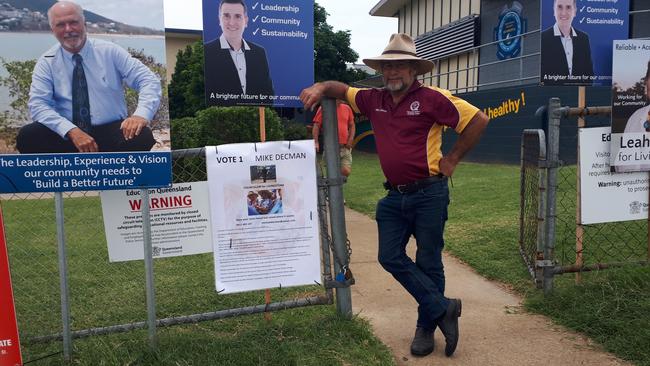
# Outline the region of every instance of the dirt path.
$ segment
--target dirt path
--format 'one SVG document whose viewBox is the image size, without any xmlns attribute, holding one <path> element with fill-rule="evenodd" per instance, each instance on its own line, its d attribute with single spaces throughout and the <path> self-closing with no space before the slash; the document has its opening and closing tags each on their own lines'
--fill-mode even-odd
<svg viewBox="0 0 650 366">
<path fill-rule="evenodd" d="M 353 311 L 370 321 L 377 336 L 391 348 L 398 365 L 496 365 L 503 366 L 538 365 L 542 366 L 565 365 L 632 365 L 598 349 L 589 339 L 554 324 L 545 317 L 524 312 L 521 306 L 521 299 L 498 285 L 481 277 L 470 268 L 449 255 L 444 257 L 447 282 L 447 296 L 463 298 L 463 312 L 460 321 L 460 341 L 456 352 L 452 358 L 444 357 L 444 339 L 438 330 L 435 334 L 435 352 L 427 357 L 417 358 L 410 355 L 409 349 L 416 321 L 416 303 L 396 281 L 380 267 L 376 259 L 376 247 L 377 239 L 375 222 L 367 217 L 351 210 L 346 210 L 346 224 L 353 251 L 351 266 L 357 282 L 352 288 Z M 413 250 L 414 244 L 408 247 Z"/>
</svg>

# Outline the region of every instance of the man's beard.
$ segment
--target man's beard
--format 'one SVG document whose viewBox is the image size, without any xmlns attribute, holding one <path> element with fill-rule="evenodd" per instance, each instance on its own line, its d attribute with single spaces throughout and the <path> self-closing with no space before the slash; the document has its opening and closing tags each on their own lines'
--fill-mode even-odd
<svg viewBox="0 0 650 366">
<path fill-rule="evenodd" d="M 71 48 L 75 49 L 80 47 L 83 43 L 84 39 L 83 34 L 82 34 L 78 32 L 70 32 L 64 36 L 64 44 L 70 48 Z"/>
<path fill-rule="evenodd" d="M 400 92 L 406 89 L 406 83 L 402 80 L 393 80 L 386 83 L 385 82 L 385 87 L 388 91 L 395 92 Z"/>
</svg>

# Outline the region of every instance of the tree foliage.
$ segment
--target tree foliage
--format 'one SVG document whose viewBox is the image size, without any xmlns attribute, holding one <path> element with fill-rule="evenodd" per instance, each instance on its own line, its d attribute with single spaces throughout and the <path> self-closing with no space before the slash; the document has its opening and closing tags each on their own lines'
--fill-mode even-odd
<svg viewBox="0 0 650 366">
<path fill-rule="evenodd" d="M 4 77 L 0 77 L 0 86 L 7 88 L 9 96 L 12 100 L 10 104 L 12 111 L 5 111 L 5 115 L 8 119 L 7 123 L 11 122 L 18 124 L 29 120 L 29 114 L 27 105 L 29 98 L 29 91 L 31 83 L 31 76 L 36 60 L 18 61 L 8 61 L 0 57 L 0 63 L 7 71 L 8 75 Z"/>
<path fill-rule="evenodd" d="M 173 138 L 172 143 L 172 149 L 189 148 L 232 143 L 259 141 L 260 137 L 259 126 L 259 113 L 258 108 L 244 107 L 211 107 L 197 112 L 195 117 L 186 117 L 182 119 L 172 120 L 171 126 Z M 281 120 L 271 108 L 265 108 L 265 128 L 267 141 L 272 141 L 285 139 Z"/>
<path fill-rule="evenodd" d="M 315 65 L 315 77 L 316 81 L 330 80 L 336 80 L 347 83 L 365 78 L 369 76 L 366 72 L 360 70 L 348 69 L 346 63 L 354 63 L 358 58 L 358 54 L 351 48 L 350 41 L 351 36 L 349 31 L 338 31 L 334 32 L 333 27 L 327 23 L 327 18 L 328 14 L 324 8 L 316 3 L 314 3 L 314 43 Z"/>
<path fill-rule="evenodd" d="M 172 145 L 172 150 L 213 146 L 230 143 L 260 141 L 259 109 L 250 107 L 211 107 L 206 109 L 198 111 L 194 117 L 186 117 L 178 119 L 172 119 L 171 123 Z M 185 158 L 174 162 L 174 182 L 183 182 L 205 180 L 205 159 Z M 283 127 L 281 120 L 271 108 L 265 108 L 265 129 L 267 141 L 276 141 L 285 139 Z"/>
<path fill-rule="evenodd" d="M 204 69 L 203 42 L 200 40 L 186 46 L 185 50 L 180 50 L 177 55 L 176 64 L 169 87 L 170 104 L 169 109 L 171 119 L 186 117 L 193 117 L 197 111 L 206 108 L 204 86 Z"/>
</svg>

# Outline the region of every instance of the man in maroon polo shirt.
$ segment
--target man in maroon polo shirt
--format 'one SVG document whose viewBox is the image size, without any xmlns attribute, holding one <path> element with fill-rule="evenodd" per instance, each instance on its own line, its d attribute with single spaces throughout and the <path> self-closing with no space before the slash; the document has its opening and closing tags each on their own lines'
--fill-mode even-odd
<svg viewBox="0 0 650 366">
<path fill-rule="evenodd" d="M 433 332 L 439 327 L 446 340 L 445 355 L 449 357 L 455 352 L 459 335 L 458 322 L 462 306 L 460 299 L 449 299 L 444 296 L 445 280 L 442 260 L 443 234 L 449 200 L 447 181 L 462 158 L 479 140 L 488 123 L 488 117 L 475 107 L 446 90 L 423 86 L 415 78 L 432 70 L 433 62 L 417 57 L 414 41 L 407 34 L 394 34 L 381 56 L 362 60 L 365 64 L 382 73 L 385 88 L 381 89 L 357 89 L 336 81 L 317 83 L 302 91 L 300 97 L 306 108 L 314 108 L 324 96 L 347 100 L 354 110 L 367 116 L 371 122 L 374 133 L 377 151 L 382 169 L 387 181 L 384 185 L 389 193 L 378 202 L 376 214 L 379 238 L 379 262 L 419 303 L 415 336 L 411 345 L 411 354 L 418 356 L 426 356 L 434 350 Z M 451 128 L 460 135 L 449 153 L 443 156 L 441 150 L 442 132 L 445 127 Z M 417 249 L 415 263 L 406 253 L 406 246 L 412 234 L 416 239 Z"/>
</svg>

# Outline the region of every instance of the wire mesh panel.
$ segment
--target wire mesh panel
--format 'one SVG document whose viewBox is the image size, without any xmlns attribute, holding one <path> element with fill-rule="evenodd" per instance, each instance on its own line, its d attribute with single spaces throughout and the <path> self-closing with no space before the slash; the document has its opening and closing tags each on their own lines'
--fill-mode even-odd
<svg viewBox="0 0 650 366">
<path fill-rule="evenodd" d="M 56 225 L 53 194 L 4 194 L 0 196 L 4 219 L 6 237 L 14 294 L 16 313 L 20 336 L 23 341 L 46 334 L 59 332 L 61 328 L 60 297 L 58 274 Z M 62 346 L 60 342 L 46 344 L 37 344 L 31 347 L 23 347 L 23 359 L 26 361 L 46 355 L 59 352 Z"/>
<path fill-rule="evenodd" d="M 562 124 L 569 127 L 562 129 L 564 136 L 560 136 L 560 119 L 569 117 L 606 116 L 611 115 L 611 107 L 601 107 L 593 106 L 582 108 L 562 107 L 558 98 L 549 99 L 548 123 L 549 169 L 557 169 L 557 174 L 549 174 L 548 184 L 549 192 L 553 191 L 553 198 L 548 198 L 547 221 L 555 223 L 549 231 L 546 247 L 551 254 L 544 265 L 552 268 L 549 272 L 550 284 L 544 283 L 545 293 L 552 288 L 552 276 L 556 274 L 604 269 L 611 267 L 638 263 L 647 264 L 650 255 L 648 241 L 647 221 L 638 220 L 584 225 L 579 224 L 577 209 L 579 173 L 576 165 L 565 165 L 561 160 L 551 161 L 550 146 L 560 146 L 559 140 L 563 141 L 560 151 L 560 156 L 566 156 L 578 149 L 577 130 L 570 126 L 571 121 L 562 120 Z M 590 162 L 580 162 L 585 165 Z"/>
<path fill-rule="evenodd" d="M 522 136 L 520 206 L 520 235 L 519 242 L 521 255 L 533 278 L 539 280 L 541 274 L 536 273 L 535 261 L 542 258 L 543 228 L 545 207 L 544 200 L 546 174 L 545 174 L 546 144 L 544 130 L 524 130 Z"/>
<path fill-rule="evenodd" d="M 583 225 L 583 249 L 582 253 L 584 265 L 591 265 L 601 263 L 635 262 L 647 259 L 648 252 L 647 221 L 641 220 L 632 221 L 614 222 L 597 224 Z M 564 166 L 559 169 L 556 209 L 556 238 L 555 255 L 557 264 L 561 266 L 571 266 L 576 264 L 576 221 L 577 183 L 576 166 Z"/>
<path fill-rule="evenodd" d="M 115 335 L 100 337 L 88 337 L 94 335 L 120 333 L 146 327 L 147 317 L 145 271 L 143 260 L 110 263 L 102 214 L 102 205 L 99 192 L 67 192 L 63 200 L 68 269 L 68 281 L 71 324 L 75 352 L 95 352 L 98 348 L 112 354 L 120 344 L 147 349 L 146 334 L 134 331 L 134 336 Z M 54 195 L 50 194 L 10 194 L 0 196 L 5 222 L 7 241 L 23 356 L 26 362 L 44 358 L 43 364 L 60 364 L 62 349 L 62 323 Z M 213 255 L 205 254 L 155 259 L 154 270 L 157 326 L 192 323 L 235 316 L 313 305 L 332 303 L 332 290 L 318 283 L 308 286 L 274 289 L 270 291 L 270 302 L 264 290 L 222 296 L 215 291 Z M 206 180 L 204 149 L 174 151 L 173 175 L 175 183 L 201 181 Z M 330 244 L 325 234 L 322 241 L 322 272 L 325 280 L 330 280 Z M 194 328 L 175 327 L 176 330 L 160 332 L 167 337 L 182 339 Z M 131 359 L 129 355 L 116 355 L 118 359 Z M 319 204 L 323 218 L 326 204 Z M 217 329 L 219 325 L 211 324 L 206 327 Z"/>
</svg>

